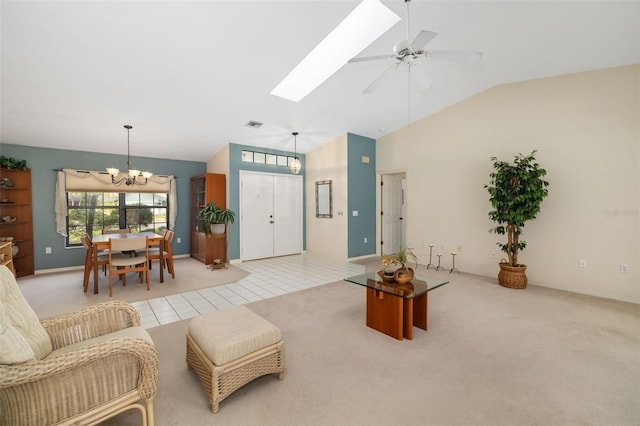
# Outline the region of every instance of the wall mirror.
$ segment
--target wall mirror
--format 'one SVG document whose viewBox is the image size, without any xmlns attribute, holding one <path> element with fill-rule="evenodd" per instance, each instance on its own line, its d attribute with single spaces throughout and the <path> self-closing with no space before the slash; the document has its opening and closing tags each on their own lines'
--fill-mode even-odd
<svg viewBox="0 0 640 426">
<path fill-rule="evenodd" d="M 316 181 L 316 190 L 315 194 L 316 198 L 316 218 L 332 218 L 332 180 L 327 180 L 325 181 Z"/>
</svg>

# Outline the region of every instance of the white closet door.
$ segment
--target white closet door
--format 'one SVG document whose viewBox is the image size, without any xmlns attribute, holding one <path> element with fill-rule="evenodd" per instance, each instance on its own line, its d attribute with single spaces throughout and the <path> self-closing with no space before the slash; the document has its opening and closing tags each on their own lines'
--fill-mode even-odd
<svg viewBox="0 0 640 426">
<path fill-rule="evenodd" d="M 302 176 L 280 175 L 274 175 L 274 184 L 273 188 L 274 200 L 274 238 L 273 255 L 278 256 L 302 253 Z"/>
<path fill-rule="evenodd" d="M 241 256 L 242 260 L 249 260 L 269 257 L 273 256 L 274 229 L 273 224 L 273 176 L 253 173 L 241 173 L 241 180 Z"/>
<path fill-rule="evenodd" d="M 241 260 L 248 260 L 302 253 L 302 225 L 303 197 L 302 176 L 297 176 L 251 172 L 240 172 L 240 207 L 241 221 L 240 225 L 241 247 Z"/>
</svg>

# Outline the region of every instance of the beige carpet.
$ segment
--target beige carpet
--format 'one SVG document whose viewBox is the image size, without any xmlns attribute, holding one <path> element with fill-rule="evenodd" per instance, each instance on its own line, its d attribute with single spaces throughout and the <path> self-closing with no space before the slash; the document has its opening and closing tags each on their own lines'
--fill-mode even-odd
<svg viewBox="0 0 640 426">
<path fill-rule="evenodd" d="M 212 414 L 204 392 L 194 373 L 185 368 L 185 334 L 188 320 L 149 329 L 160 353 L 160 384 L 155 403 L 156 425 L 563 425 L 640 425 L 640 308 L 636 305 L 531 286 L 525 291 L 500 288 L 490 279 L 439 271 L 437 277 L 451 276 L 451 283 L 429 293 L 429 331 L 414 330 L 414 341 L 398 341 L 365 327 L 364 289 L 352 284 L 338 282 L 253 303 L 246 305 L 281 328 L 285 340 L 286 372 L 283 382 L 270 375 L 252 382 L 221 403 L 219 414 Z M 107 422 L 111 425 L 139 425 L 139 415 L 131 411 Z"/>
<path fill-rule="evenodd" d="M 113 296 L 109 299 L 108 290 L 108 279 L 101 271 L 99 275 L 99 294 L 93 294 L 93 273 L 90 279 L 89 289 L 87 293 L 83 293 L 83 270 L 77 270 L 24 277 L 18 280 L 19 287 L 39 318 L 45 318 L 113 299 L 134 302 L 226 284 L 238 281 L 248 275 L 246 271 L 230 265 L 228 269 L 210 270 L 203 263 L 191 258 L 176 258 L 174 264 L 177 278 L 173 279 L 165 269 L 164 274 L 164 283 L 159 283 L 159 270 L 158 263 L 154 262 L 150 275 L 150 290 L 146 291 L 146 284 L 141 285 L 136 277 L 132 274 L 127 278 L 127 284 L 124 288 L 116 278 L 113 283 Z"/>
</svg>

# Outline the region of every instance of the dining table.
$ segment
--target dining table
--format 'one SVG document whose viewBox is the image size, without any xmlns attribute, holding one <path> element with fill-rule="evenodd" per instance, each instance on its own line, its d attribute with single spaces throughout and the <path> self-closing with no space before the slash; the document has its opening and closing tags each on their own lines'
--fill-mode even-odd
<svg viewBox="0 0 640 426">
<path fill-rule="evenodd" d="M 130 232 L 103 234 L 97 234 L 92 237 L 93 267 L 94 273 L 94 294 L 98 294 L 98 282 L 99 278 L 98 269 L 98 256 L 100 251 L 108 248 L 110 239 L 134 238 L 147 237 L 149 245 L 155 245 L 159 246 L 160 283 L 164 283 L 163 265 L 164 237 L 161 235 L 151 231 L 147 231 L 143 232 L 131 233 Z"/>
</svg>

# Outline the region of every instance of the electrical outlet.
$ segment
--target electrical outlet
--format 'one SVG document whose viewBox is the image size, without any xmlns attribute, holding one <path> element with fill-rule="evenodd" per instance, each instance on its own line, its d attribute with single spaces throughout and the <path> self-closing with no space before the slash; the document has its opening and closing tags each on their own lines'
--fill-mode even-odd
<svg viewBox="0 0 640 426">
<path fill-rule="evenodd" d="M 457 253 L 461 253 L 463 249 L 464 248 L 460 245 L 458 245 L 457 248 Z"/>
<path fill-rule="evenodd" d="M 52 252 L 52 248 L 50 247 L 46 247 L 45 250 L 45 254 L 51 254 Z"/>
<path fill-rule="evenodd" d="M 629 265 L 627 264 L 620 264 L 620 272 L 623 273 L 628 273 L 629 271 Z"/>
<path fill-rule="evenodd" d="M 579 263 L 579 267 L 582 268 L 587 268 L 587 260 L 585 259 L 580 259 Z"/>
<path fill-rule="evenodd" d="M 178 244 L 181 243 L 181 238 L 179 237 L 178 236 L 177 241 Z"/>
</svg>

